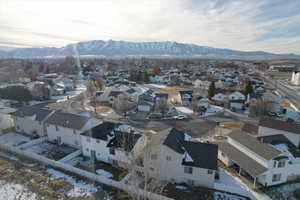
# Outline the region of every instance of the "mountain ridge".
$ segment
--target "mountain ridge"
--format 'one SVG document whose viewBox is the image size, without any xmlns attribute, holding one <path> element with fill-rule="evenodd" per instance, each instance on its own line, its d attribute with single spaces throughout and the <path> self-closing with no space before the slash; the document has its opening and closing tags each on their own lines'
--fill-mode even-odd
<svg viewBox="0 0 300 200">
<path fill-rule="evenodd" d="M 79 55 L 85 57 L 105 57 L 109 58 L 116 57 L 184 57 L 207 58 L 237 59 L 294 59 L 300 59 L 300 55 L 290 54 L 277 54 L 260 51 L 243 51 L 220 48 L 216 48 L 205 46 L 167 41 L 163 42 L 130 42 L 126 41 L 102 40 L 93 40 L 89 41 L 76 43 L 57 48 L 58 47 L 48 47 L 26 48 L 18 48 L 8 51 L 0 51 L 0 58 L 41 58 L 53 57 L 74 56 Z"/>
</svg>

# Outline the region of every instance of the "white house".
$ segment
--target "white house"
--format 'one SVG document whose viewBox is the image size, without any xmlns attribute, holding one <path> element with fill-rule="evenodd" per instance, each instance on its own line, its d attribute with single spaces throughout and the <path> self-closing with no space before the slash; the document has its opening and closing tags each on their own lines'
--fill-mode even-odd
<svg viewBox="0 0 300 200">
<path fill-rule="evenodd" d="M 263 94 L 262 99 L 266 104 L 266 109 L 268 112 L 272 112 L 279 113 L 282 111 L 282 107 L 281 105 L 283 100 L 281 96 L 273 93 L 268 92 Z"/>
<path fill-rule="evenodd" d="M 200 107 L 208 109 L 210 107 L 210 103 L 208 102 L 210 102 L 208 98 L 202 98 L 200 99 L 199 99 L 197 103 L 198 107 Z"/>
<path fill-rule="evenodd" d="M 233 110 L 240 110 L 244 109 L 245 105 L 243 104 L 245 103 L 244 100 L 236 99 L 238 100 L 229 100 L 229 108 Z"/>
<path fill-rule="evenodd" d="M 231 100 L 241 100 L 245 101 L 246 99 L 245 95 L 240 92 L 236 91 L 234 92 L 229 95 L 228 94 L 228 99 Z"/>
<path fill-rule="evenodd" d="M 219 104 L 223 104 L 227 102 L 227 95 L 226 95 L 222 93 L 219 93 L 215 94 L 212 98 L 212 100 Z"/>
<path fill-rule="evenodd" d="M 52 111 L 47 109 L 41 108 L 37 106 L 27 106 L 20 108 L 11 114 L 14 121 L 14 124 L 16 131 L 22 133 L 34 136 L 45 136 L 46 132 L 44 126 L 44 120 L 50 115 Z"/>
<path fill-rule="evenodd" d="M 273 119 L 269 118 L 262 118 L 261 120 L 260 118 L 259 125 L 258 134 L 264 136 L 268 135 L 272 135 L 281 134 L 288 138 L 295 146 L 300 147 L 300 125 L 296 123 L 292 123 L 280 120 Z"/>
<path fill-rule="evenodd" d="M 186 183 L 190 185 L 197 186 L 214 187 L 215 174 L 218 168 L 217 161 L 217 145 L 190 141 L 191 137 L 176 129 L 170 128 L 151 135 L 145 135 L 142 137 L 148 137 L 148 142 L 142 151 L 141 149 L 143 160 L 144 172 L 148 174 L 151 177 L 172 182 L 182 183 Z M 146 141 L 146 139 L 140 141 Z"/>
<path fill-rule="evenodd" d="M 56 142 L 60 144 L 64 144 L 77 148 L 81 148 L 81 142 L 80 133 L 81 133 L 97 125 L 102 122 L 102 121 L 92 118 L 84 116 L 72 114 L 70 113 L 65 113 L 58 111 L 56 111 L 45 120 L 45 122 L 46 130 L 49 141 Z"/>
<path fill-rule="evenodd" d="M 16 110 L 16 109 L 8 107 L 0 107 L 0 130 L 2 130 L 14 127 L 14 121 L 11 114 L 15 112 Z"/>
<path fill-rule="evenodd" d="M 263 186 L 270 186 L 279 184 L 284 183 L 291 180 L 294 180 L 300 177 L 300 165 L 299 160 L 290 153 L 282 149 L 283 144 L 277 145 L 273 145 L 265 143 L 252 136 L 245 132 L 239 131 L 234 131 L 229 134 L 226 142 L 219 142 L 218 145 L 219 148 L 218 157 L 226 166 L 235 168 L 239 174 L 246 177 L 252 181 L 255 187 L 259 184 Z"/>
<path fill-rule="evenodd" d="M 107 122 L 98 125 L 84 132 L 80 135 L 81 139 L 82 149 L 83 155 L 94 158 L 101 161 L 123 167 L 130 167 L 133 156 L 131 153 L 133 153 L 133 149 L 135 145 L 142 135 L 141 133 L 136 131 L 130 126 L 123 124 Z"/>
</svg>

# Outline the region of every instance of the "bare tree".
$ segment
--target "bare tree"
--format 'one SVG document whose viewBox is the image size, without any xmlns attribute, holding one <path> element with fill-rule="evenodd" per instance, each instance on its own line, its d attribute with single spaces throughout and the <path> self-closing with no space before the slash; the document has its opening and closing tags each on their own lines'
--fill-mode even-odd
<svg viewBox="0 0 300 200">
<path fill-rule="evenodd" d="M 128 96 L 124 94 L 120 94 L 115 101 L 113 106 L 116 110 L 120 112 L 121 112 L 125 117 L 127 112 L 130 108 L 130 105 Z"/>
<path fill-rule="evenodd" d="M 157 111 L 162 113 L 163 114 L 165 113 L 168 107 L 168 103 L 166 98 L 160 98 L 156 100 L 156 106 L 155 106 Z"/>
<path fill-rule="evenodd" d="M 198 98 L 195 96 L 193 96 L 191 102 L 191 106 L 194 112 L 198 112 L 199 110 L 198 102 Z"/>
<path fill-rule="evenodd" d="M 97 89 L 93 81 L 89 81 L 89 83 L 87 85 L 87 91 L 86 89 L 87 96 L 91 97 L 94 96 L 95 96 Z"/>
<path fill-rule="evenodd" d="M 105 85 L 104 80 L 100 77 L 96 77 L 94 81 L 94 83 L 97 89 L 102 90 L 103 89 Z"/>
<path fill-rule="evenodd" d="M 254 104 L 251 104 L 250 107 L 250 114 L 257 117 L 261 117 L 265 115 L 267 111 L 267 102 L 264 101 L 260 99 Z"/>
</svg>

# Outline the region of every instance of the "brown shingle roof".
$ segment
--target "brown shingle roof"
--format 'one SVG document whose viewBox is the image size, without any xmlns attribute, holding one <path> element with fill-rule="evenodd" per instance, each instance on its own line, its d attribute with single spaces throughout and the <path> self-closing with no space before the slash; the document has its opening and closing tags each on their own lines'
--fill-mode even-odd
<svg viewBox="0 0 300 200">
<path fill-rule="evenodd" d="M 236 141 L 250 150 L 263 158 L 267 160 L 270 160 L 277 156 L 281 154 L 281 151 L 278 150 L 267 144 L 263 143 L 259 141 L 254 137 L 249 135 L 248 133 L 241 131 L 233 131 L 227 136 L 230 138 Z"/>
<path fill-rule="evenodd" d="M 263 118 L 259 120 L 259 125 L 262 126 L 269 128 L 285 131 L 297 134 L 300 134 L 300 124 L 292 123 L 280 120 L 273 119 L 267 118 Z"/>
</svg>

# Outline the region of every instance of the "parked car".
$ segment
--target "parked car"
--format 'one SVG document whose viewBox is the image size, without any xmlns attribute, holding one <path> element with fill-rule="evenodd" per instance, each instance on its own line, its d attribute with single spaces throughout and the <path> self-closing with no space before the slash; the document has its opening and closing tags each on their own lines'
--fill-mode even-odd
<svg viewBox="0 0 300 200">
<path fill-rule="evenodd" d="M 162 118 L 162 114 L 160 113 L 152 113 L 147 117 L 150 119 L 161 119 Z"/>
<path fill-rule="evenodd" d="M 177 115 L 179 116 L 174 116 L 173 119 L 180 120 L 187 119 L 187 116 L 183 115 Z"/>
</svg>

